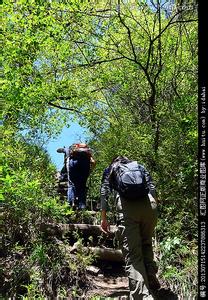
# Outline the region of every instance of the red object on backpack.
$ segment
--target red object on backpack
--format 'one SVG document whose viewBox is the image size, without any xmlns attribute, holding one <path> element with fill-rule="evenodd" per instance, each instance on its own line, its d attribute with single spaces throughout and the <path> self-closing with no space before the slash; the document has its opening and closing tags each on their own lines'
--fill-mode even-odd
<svg viewBox="0 0 208 300">
<path fill-rule="evenodd" d="M 75 143 L 77 144 L 73 144 L 71 148 L 71 156 L 74 157 L 82 156 L 86 156 L 90 158 L 92 156 L 92 152 L 90 148 L 89 148 L 87 144 L 83 143 Z"/>
</svg>

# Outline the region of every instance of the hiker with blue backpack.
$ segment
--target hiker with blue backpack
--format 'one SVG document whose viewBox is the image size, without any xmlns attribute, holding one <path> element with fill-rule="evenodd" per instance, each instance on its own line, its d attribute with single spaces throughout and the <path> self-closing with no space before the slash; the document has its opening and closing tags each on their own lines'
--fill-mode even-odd
<svg viewBox="0 0 208 300">
<path fill-rule="evenodd" d="M 126 157 L 118 156 L 112 162 L 104 171 L 101 186 L 101 228 L 105 233 L 109 233 L 110 227 L 107 218 L 107 204 L 110 193 L 115 191 L 115 197 L 117 217 L 117 223 L 118 229 L 117 236 L 121 245 L 122 252 L 125 259 L 126 270 L 129 280 L 130 299 L 154 299 L 152 294 L 161 287 L 156 275 L 157 271 L 157 267 L 153 257 L 152 238 L 157 219 L 157 206 L 155 194 L 155 188 L 150 175 L 144 167 L 135 161 L 130 160 Z"/>
<path fill-rule="evenodd" d="M 95 161 L 92 156 L 92 152 L 88 145 L 84 143 L 78 143 L 74 144 L 67 148 L 61 148 L 57 149 L 57 152 L 66 154 L 64 161 L 66 172 L 67 170 L 68 186 L 67 197 L 69 205 L 74 208 L 78 208 L 78 209 L 82 210 L 86 208 L 86 203 L 87 189 L 86 185 L 88 177 L 89 177 L 90 173 L 95 165 Z"/>
</svg>

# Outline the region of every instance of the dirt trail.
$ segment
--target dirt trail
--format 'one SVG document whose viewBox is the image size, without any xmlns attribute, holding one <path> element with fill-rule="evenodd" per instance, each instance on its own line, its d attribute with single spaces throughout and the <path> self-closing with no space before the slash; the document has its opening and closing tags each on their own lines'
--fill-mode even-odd
<svg viewBox="0 0 208 300">
<path fill-rule="evenodd" d="M 90 278 L 93 283 L 93 288 L 86 293 L 86 299 L 91 299 L 94 297 L 102 297 L 102 300 L 105 299 L 121 299 L 119 300 L 129 299 L 128 280 L 128 278 L 124 277 L 108 277 L 100 278 L 98 277 L 96 278 L 92 276 Z M 161 289 L 156 292 L 155 292 L 153 296 L 155 300 L 180 300 L 181 298 L 179 297 L 168 288 L 161 288 Z"/>
<path fill-rule="evenodd" d="M 92 284 L 92 288 L 86 293 L 86 299 L 90 299 L 94 297 L 102 297 L 102 299 L 116 299 L 120 300 L 129 299 L 128 280 L 125 274 L 124 265 L 117 263 L 108 263 L 103 262 L 96 266 L 100 271 L 96 274 L 89 274 L 88 278 Z M 174 293 L 163 283 L 161 289 L 155 292 L 153 296 L 155 300 L 180 300 L 180 297 Z"/>
<path fill-rule="evenodd" d="M 99 270 L 99 273 L 95 275 L 90 274 L 89 279 L 92 283 L 93 288 L 85 295 L 89 299 L 96 296 L 105 297 L 113 299 L 128 299 L 128 279 L 125 275 L 124 267 L 121 264 L 117 263 L 105 263 L 103 262 L 97 265 L 97 266 Z"/>
<path fill-rule="evenodd" d="M 94 288 L 92 290 L 88 291 L 86 295 L 89 299 L 94 296 L 106 297 L 115 298 L 117 299 L 126 296 L 126 300 L 129 293 L 128 290 L 128 279 L 124 277 L 118 277 L 115 279 L 114 277 L 102 278 L 97 278 L 93 277 L 92 280 Z"/>
<path fill-rule="evenodd" d="M 91 299 L 95 300 L 97 297 L 102 299 L 119 299 L 123 300 L 125 299 L 129 299 L 128 279 L 125 274 L 124 265 L 120 262 L 110 262 L 100 261 L 98 264 L 98 262 L 92 266 L 91 270 L 88 270 L 88 279 L 90 283 L 91 288 L 86 292 L 84 299 Z M 162 284 L 163 287 L 153 295 L 155 300 L 180 300 L 180 298 L 174 293 L 164 284 Z M 90 218 L 88 214 L 93 213 L 89 211 L 87 215 L 80 215 L 78 211 L 77 214 L 76 220 L 78 224 L 74 225 L 93 224 L 96 217 L 91 216 Z M 101 242 L 105 245 L 107 241 L 105 237 Z M 96 232 L 97 236 L 99 234 Z M 106 246 L 110 247 L 108 244 Z"/>
</svg>

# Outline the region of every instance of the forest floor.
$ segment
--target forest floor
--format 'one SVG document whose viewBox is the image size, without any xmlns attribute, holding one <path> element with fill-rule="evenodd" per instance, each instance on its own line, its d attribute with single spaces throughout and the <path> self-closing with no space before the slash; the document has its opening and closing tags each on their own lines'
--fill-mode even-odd
<svg viewBox="0 0 208 300">
<path fill-rule="evenodd" d="M 119 263 L 105 263 L 103 262 L 98 265 L 94 267 L 92 267 L 92 271 L 95 267 L 97 274 L 93 274 L 89 268 L 89 273 L 88 278 L 92 284 L 92 288 L 87 291 L 86 296 L 85 294 L 86 299 L 96 299 L 96 297 L 99 299 L 119 299 L 123 300 L 125 299 L 129 299 L 128 279 L 125 274 L 124 266 Z M 161 282 L 161 289 L 154 293 L 154 300 L 173 300 L 180 299 L 180 297 L 169 289 L 164 282 Z"/>
<path fill-rule="evenodd" d="M 107 296 L 108 300 L 110 296 L 111 299 L 120 299 L 120 297 L 127 297 L 128 295 L 128 279 L 125 275 L 125 273 L 124 269 L 122 265 L 117 263 L 102 262 L 95 267 L 98 271 L 99 270 L 98 274 L 92 274 L 92 272 L 89 272 L 88 278 L 92 283 L 92 288 L 87 292 L 86 297 L 89 299 L 97 296 L 101 297 L 105 299 Z M 121 298 L 124 299 L 126 298 Z"/>
</svg>

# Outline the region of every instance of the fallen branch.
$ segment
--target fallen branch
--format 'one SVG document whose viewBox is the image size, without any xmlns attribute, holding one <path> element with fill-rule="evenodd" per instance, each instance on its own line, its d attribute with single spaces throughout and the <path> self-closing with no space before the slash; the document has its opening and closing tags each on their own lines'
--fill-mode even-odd
<svg viewBox="0 0 208 300">
<path fill-rule="evenodd" d="M 109 238 L 113 238 L 115 235 L 116 230 L 116 226 L 112 225 L 110 226 L 110 230 L 109 234 L 106 235 L 106 234 L 102 232 L 100 225 L 82 224 L 64 224 L 58 223 L 60 224 L 48 223 L 42 223 L 40 226 L 40 231 L 50 234 L 52 236 L 61 236 L 69 232 L 76 231 L 76 230 L 81 231 L 83 235 L 87 235 L 88 236 L 92 235 L 94 236 L 98 236 L 102 234 Z"/>
<path fill-rule="evenodd" d="M 101 260 L 117 262 L 124 262 L 124 257 L 123 259 L 122 251 L 118 249 L 114 249 L 105 247 L 101 248 L 102 247 L 85 247 L 82 245 L 81 245 L 79 241 L 73 244 L 75 245 L 71 246 L 70 246 L 59 240 L 55 238 L 54 241 L 56 243 L 58 247 L 62 247 L 68 252 L 72 255 L 75 255 L 76 253 L 81 251 L 90 254 L 88 253 L 92 253 L 95 257 L 96 260 Z"/>
<path fill-rule="evenodd" d="M 86 247 L 86 251 L 88 248 L 96 257 L 96 259 L 103 260 L 118 262 L 122 262 L 124 261 L 123 256 L 121 250 L 117 250 L 109 248 L 91 247 L 87 248 Z M 85 251 L 85 246 L 84 249 Z"/>
</svg>

